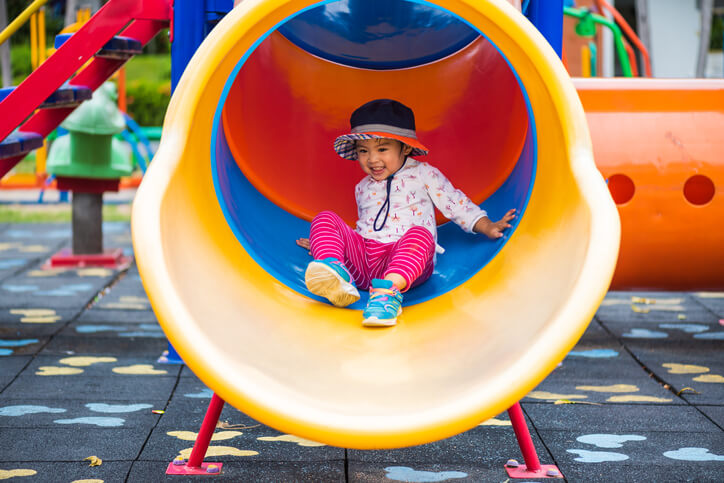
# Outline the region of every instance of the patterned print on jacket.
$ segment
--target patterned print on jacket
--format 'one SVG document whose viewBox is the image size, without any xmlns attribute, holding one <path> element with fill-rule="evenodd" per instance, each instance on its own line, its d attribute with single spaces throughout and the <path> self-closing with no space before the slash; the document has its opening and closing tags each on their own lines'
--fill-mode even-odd
<svg viewBox="0 0 724 483">
<path fill-rule="evenodd" d="M 386 243 L 395 242 L 412 226 L 421 226 L 429 230 L 437 242 L 434 207 L 438 208 L 444 216 L 460 226 L 464 231 L 471 233 L 475 223 L 487 213 L 474 203 L 461 191 L 455 188 L 449 180 L 436 168 L 426 163 L 408 157 L 405 164 L 394 176 L 390 192 L 390 212 L 384 228 L 379 231 L 374 231 L 373 226 L 375 218 L 386 198 L 386 180 L 376 181 L 369 175 L 364 178 L 355 186 L 355 194 L 358 210 L 357 232 L 364 237 Z M 443 252 L 438 245 L 438 252 Z"/>
</svg>

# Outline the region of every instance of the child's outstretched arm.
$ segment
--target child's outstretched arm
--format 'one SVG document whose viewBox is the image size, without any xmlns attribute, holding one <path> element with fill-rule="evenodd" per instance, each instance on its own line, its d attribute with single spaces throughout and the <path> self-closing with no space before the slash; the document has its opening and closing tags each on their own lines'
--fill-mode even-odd
<svg viewBox="0 0 724 483">
<path fill-rule="evenodd" d="M 475 224 L 472 230 L 477 233 L 484 234 L 491 239 L 496 239 L 502 237 L 504 230 L 511 227 L 510 223 L 516 216 L 516 209 L 511 209 L 505 214 L 501 220 L 494 222 L 486 216 L 479 219 Z"/>
</svg>

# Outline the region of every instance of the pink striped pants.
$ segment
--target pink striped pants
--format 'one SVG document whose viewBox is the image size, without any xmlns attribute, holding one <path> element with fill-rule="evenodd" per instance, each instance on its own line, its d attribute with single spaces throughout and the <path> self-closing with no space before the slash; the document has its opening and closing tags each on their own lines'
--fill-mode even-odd
<svg viewBox="0 0 724 483">
<path fill-rule="evenodd" d="M 310 245 L 314 259 L 334 258 L 344 263 L 354 280 L 358 288 L 364 290 L 368 289 L 373 278 L 381 279 L 392 272 L 403 277 L 407 283 L 405 291 L 424 282 L 432 274 L 434 267 L 435 242 L 431 232 L 420 226 L 412 226 L 397 242 L 385 243 L 365 238 L 345 224 L 339 216 L 329 210 L 318 214 L 312 222 L 310 232 Z"/>
</svg>

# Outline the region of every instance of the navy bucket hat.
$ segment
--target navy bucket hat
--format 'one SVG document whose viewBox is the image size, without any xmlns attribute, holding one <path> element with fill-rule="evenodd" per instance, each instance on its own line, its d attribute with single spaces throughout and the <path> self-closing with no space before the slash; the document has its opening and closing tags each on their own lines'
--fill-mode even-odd
<svg viewBox="0 0 724 483">
<path fill-rule="evenodd" d="M 411 156 L 419 156 L 427 154 L 429 150 L 418 141 L 416 133 L 414 114 L 410 108 L 397 101 L 389 99 L 377 99 L 366 103 L 355 110 L 350 117 L 351 133 L 337 137 L 334 143 L 334 148 L 338 155 L 349 160 L 357 160 L 357 154 L 354 141 L 363 139 L 384 138 L 395 139 L 412 147 Z"/>
</svg>

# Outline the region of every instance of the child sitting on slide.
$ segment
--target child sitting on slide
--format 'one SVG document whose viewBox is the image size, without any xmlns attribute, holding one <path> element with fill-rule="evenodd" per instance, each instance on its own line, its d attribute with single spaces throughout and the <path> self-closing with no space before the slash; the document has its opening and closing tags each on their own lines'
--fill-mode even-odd
<svg viewBox="0 0 724 483">
<path fill-rule="evenodd" d="M 494 222 L 487 217 L 485 212 L 452 184 L 437 168 L 412 158 L 428 154 L 428 149 L 417 140 L 413 110 L 399 102 L 387 99 L 377 99 L 364 104 L 353 112 L 350 119 L 351 133 L 338 137 L 333 144 L 338 155 L 348 160 L 357 161 L 367 176 L 356 185 L 355 194 L 358 211 L 356 230 L 350 229 L 339 216 L 330 211 L 321 212 L 312 221 L 309 239 L 298 239 L 297 244 L 310 250 L 314 259 L 306 269 L 305 280 L 308 291 L 326 298 L 335 306 L 344 307 L 360 299 L 358 288 L 370 291 L 369 303 L 363 313 L 363 326 L 393 326 L 401 312 L 402 293 L 428 279 L 434 268 L 437 234 L 434 207 L 467 232 L 484 234 L 491 239 L 501 238 L 515 216 L 515 209 L 509 210 L 500 221 Z"/>
</svg>

